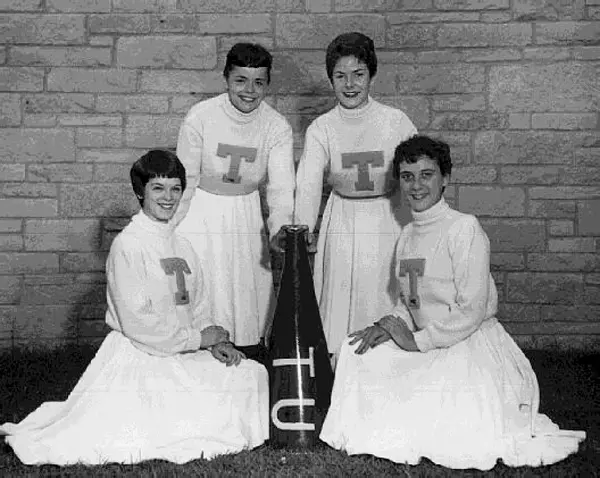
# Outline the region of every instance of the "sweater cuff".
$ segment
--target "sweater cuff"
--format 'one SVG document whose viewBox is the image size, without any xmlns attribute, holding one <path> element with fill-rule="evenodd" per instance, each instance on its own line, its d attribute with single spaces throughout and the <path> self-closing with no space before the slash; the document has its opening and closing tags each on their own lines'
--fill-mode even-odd
<svg viewBox="0 0 600 478">
<path fill-rule="evenodd" d="M 201 345 L 202 340 L 202 336 L 201 331 L 196 328 L 190 328 L 189 331 L 190 335 L 186 344 L 186 349 L 189 350 L 195 351 L 199 349 Z"/>
<path fill-rule="evenodd" d="M 416 344 L 418 348 L 421 352 L 427 352 L 435 348 L 431 334 L 429 328 L 425 328 L 421 330 L 413 333 L 414 339 Z"/>
</svg>

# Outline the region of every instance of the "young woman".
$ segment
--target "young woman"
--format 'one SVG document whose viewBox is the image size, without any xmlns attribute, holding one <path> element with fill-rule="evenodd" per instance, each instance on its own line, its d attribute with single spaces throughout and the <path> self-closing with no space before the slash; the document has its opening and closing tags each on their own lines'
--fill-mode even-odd
<svg viewBox="0 0 600 478">
<path fill-rule="evenodd" d="M 398 462 L 417 464 L 423 456 L 448 468 L 489 470 L 501 459 L 507 466 L 537 466 L 554 463 L 577 451 L 579 442 L 585 438 L 585 432 L 560 430 L 547 416 L 538 413 L 539 391 L 536 376 L 528 360 L 496 318 L 497 292 L 489 270 L 490 254 L 488 238 L 475 217 L 451 209 L 442 196 L 449 181 L 452 165 L 448 146 L 443 142 L 417 135 L 401 144 L 395 150 L 394 171 L 404 195 L 411 207 L 414 219 L 402 232 L 396 247 L 396 274 L 401 284 L 397 306 L 376 323 L 352 333 L 341 350 L 330 408 L 320 437 L 332 446 L 352 454 L 371 454 Z"/>
<path fill-rule="evenodd" d="M 151 459 L 162 459 L 180 463 L 259 446 L 268 436 L 268 382 L 266 370 L 256 362 L 248 360 L 229 341 L 229 332 L 215 324 L 206 287 L 209 277 L 200 267 L 190 244 L 175 233 L 171 219 L 176 211 L 186 184 L 185 169 L 173 153 L 155 149 L 140 158 L 131 168 L 131 180 L 142 209 L 113 241 L 107 261 L 107 323 L 112 329 L 66 401 L 44 403 L 18 424 L 5 423 L 0 430 L 21 461 L 27 464 L 103 464 L 107 462 L 134 463 Z"/>
<path fill-rule="evenodd" d="M 366 325 L 369 318 L 380 315 L 393 306 L 392 293 L 394 285 L 390 280 L 393 249 L 401 228 L 399 208 L 389 200 L 396 186 L 390 173 L 394 149 L 398 143 L 416 133 L 416 127 L 402 111 L 383 105 L 370 97 L 370 90 L 377 71 L 377 59 L 372 39 L 360 33 L 346 33 L 335 38 L 327 48 L 326 67 L 338 104 L 330 111 L 316 119 L 307 130 L 304 149 L 298 168 L 296 181 L 295 224 L 307 224 L 312 233 L 315 229 L 322 198 L 324 176 L 333 189 L 325 209 L 319 234 L 314 269 L 314 282 L 329 352 L 336 354 L 348 333 Z"/>
<path fill-rule="evenodd" d="M 207 285 L 211 303 L 220 324 L 230 331 L 232 341 L 239 346 L 256 346 L 264 336 L 274 309 L 273 286 L 258 187 L 266 182 L 266 199 L 269 210 L 268 227 L 272 247 L 276 249 L 281 225 L 293 223 L 294 174 L 292 129 L 286 119 L 263 101 L 268 91 L 272 62 L 271 54 L 260 45 L 241 43 L 233 46 L 228 53 L 224 72 L 228 92 L 192 106 L 180 128 L 177 153 L 186 168 L 189 187 L 183 197 L 181 206 L 175 217 L 179 232 L 191 242 L 211 280 Z"/>
</svg>

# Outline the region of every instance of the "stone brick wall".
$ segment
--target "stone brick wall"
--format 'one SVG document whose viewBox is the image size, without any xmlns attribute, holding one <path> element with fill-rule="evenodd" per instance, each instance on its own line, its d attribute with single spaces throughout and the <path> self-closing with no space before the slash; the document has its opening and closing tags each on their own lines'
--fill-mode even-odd
<svg viewBox="0 0 600 478">
<path fill-rule="evenodd" d="M 104 262 L 111 240 L 138 206 L 127 181 L 129 165 L 146 149 L 159 146 L 174 147 L 181 118 L 194 102 L 223 91 L 221 72 L 226 51 L 238 40 L 258 41 L 272 50 L 276 60 L 270 102 L 290 119 L 296 135 L 296 153 L 300 153 L 304 131 L 311 120 L 334 104 L 324 67 L 324 48 L 337 33 L 359 29 L 375 39 L 381 67 L 374 88 L 377 99 L 404 109 L 423 132 L 445 138 L 453 148 L 456 167 L 448 197 L 461 210 L 479 215 L 493 246 L 492 262 L 501 300 L 499 316 L 520 343 L 530 347 L 600 348 L 600 81 L 600 0 L 233 0 L 0 0 L 0 348 L 27 345 L 55 345 L 70 341 L 97 341 L 105 332 L 103 321 L 105 285 Z"/>
</svg>

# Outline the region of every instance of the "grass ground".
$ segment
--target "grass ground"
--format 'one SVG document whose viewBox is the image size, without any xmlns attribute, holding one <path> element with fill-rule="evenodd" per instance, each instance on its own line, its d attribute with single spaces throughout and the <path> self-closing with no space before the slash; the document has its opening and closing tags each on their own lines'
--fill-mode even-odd
<svg viewBox="0 0 600 478">
<path fill-rule="evenodd" d="M 399 464 L 369 456 L 350 456 L 324 446 L 309 451 L 272 449 L 267 445 L 254 450 L 217 458 L 211 461 L 197 460 L 181 466 L 162 461 L 152 461 L 130 466 L 112 464 L 94 467 L 23 466 L 6 444 L 0 442 L 0 477 L 121 477 L 339 477 L 506 477 L 600 477 L 600 355 L 583 355 L 546 352 L 527 352 L 539 379 L 542 399 L 541 409 L 563 428 L 585 430 L 589 435 L 578 453 L 555 465 L 537 468 L 509 468 L 500 463 L 490 472 L 448 470 L 425 460 L 417 466 Z M 18 422 L 44 401 L 65 399 L 94 354 L 94 348 L 73 346 L 51 352 L 37 353 L 17 350 L 0 356 L 0 423 L 7 421 Z"/>
</svg>

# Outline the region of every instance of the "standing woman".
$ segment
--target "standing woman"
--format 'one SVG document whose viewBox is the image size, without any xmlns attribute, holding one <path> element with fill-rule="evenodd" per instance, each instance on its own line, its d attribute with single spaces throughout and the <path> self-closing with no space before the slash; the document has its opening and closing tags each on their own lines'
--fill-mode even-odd
<svg viewBox="0 0 600 478">
<path fill-rule="evenodd" d="M 418 132 L 404 112 L 384 105 L 368 96 L 377 70 L 377 60 L 373 40 L 359 32 L 341 34 L 331 42 L 326 52 L 326 70 L 338 102 L 333 109 L 316 119 L 307 130 L 303 154 L 298 168 L 296 181 L 295 224 L 308 224 L 310 232 L 314 231 L 321 203 L 324 175 L 333 189 L 326 206 L 318 240 L 314 271 L 314 284 L 330 353 L 336 354 L 348 333 L 365 327 L 373 317 L 377 317 L 393 306 L 391 291 L 391 267 L 394 245 L 402 227 L 397 219 L 398 211 L 389 199 L 395 185 L 391 172 L 391 167 L 395 145 Z"/>
<path fill-rule="evenodd" d="M 224 70 L 227 92 L 192 106 L 179 131 L 177 154 L 186 168 L 189 186 L 184 195 L 175 219 L 179 233 L 189 239 L 205 268 L 210 273 L 209 294 L 215 315 L 220 324 L 231 333 L 231 339 L 237 346 L 254 346 L 265 336 L 265 326 L 270 320 L 274 304 L 272 276 L 258 187 L 266 182 L 266 198 L 269 210 L 268 227 L 272 247 L 276 248 L 277 234 L 282 225 L 291 223 L 293 218 L 294 170 L 292 128 L 284 117 L 263 101 L 269 86 L 273 56 L 263 47 L 257 44 L 237 43 L 228 53 Z"/>
</svg>

